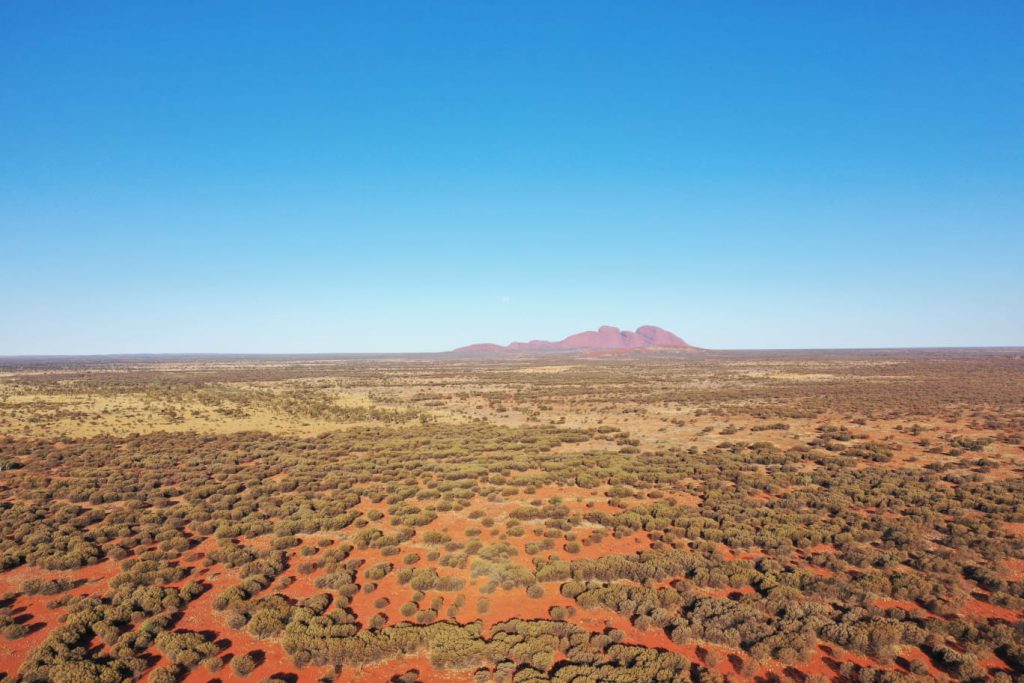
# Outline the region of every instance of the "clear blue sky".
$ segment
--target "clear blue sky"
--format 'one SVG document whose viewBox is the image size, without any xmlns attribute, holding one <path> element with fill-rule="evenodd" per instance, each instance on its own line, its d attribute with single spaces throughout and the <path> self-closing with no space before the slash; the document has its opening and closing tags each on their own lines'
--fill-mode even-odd
<svg viewBox="0 0 1024 683">
<path fill-rule="evenodd" d="M 0 353 L 430 351 L 472 342 L 558 337 L 600 325 L 660 324 L 698 345 L 715 348 L 1024 345 L 1024 2 L 473 2 L 7 2 L 0 4 Z"/>
</svg>

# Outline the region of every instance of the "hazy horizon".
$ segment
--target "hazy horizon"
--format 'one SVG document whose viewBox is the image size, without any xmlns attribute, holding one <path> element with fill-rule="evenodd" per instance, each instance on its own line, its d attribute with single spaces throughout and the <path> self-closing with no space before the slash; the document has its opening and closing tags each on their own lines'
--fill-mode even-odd
<svg viewBox="0 0 1024 683">
<path fill-rule="evenodd" d="M 8 3 L 0 7 L 0 225 L 0 356 L 160 353 L 400 353 L 445 351 L 470 343 L 559 338 L 607 323 L 626 329 L 653 323 L 709 350 L 1014 347 L 1024 345 L 1024 83 L 1021 3 L 763 4 L 705 5 L 588 3 L 283 5 L 229 2 L 210 5 Z"/>
<path fill-rule="evenodd" d="M 0 354 L 0 360 L 24 359 L 125 358 L 164 358 L 183 357 L 206 358 L 306 358 L 328 358 L 358 356 L 394 356 L 398 357 L 425 356 L 454 353 L 496 359 L 527 356 L 539 358 L 580 355 L 587 355 L 586 349 L 563 350 L 524 350 L 495 353 L 472 351 L 460 352 L 454 348 L 435 351 L 427 351 L 411 349 L 402 351 L 334 351 L 328 350 L 296 352 L 232 351 L 209 352 L 200 350 L 186 351 L 116 352 L 33 354 Z M 855 352 L 975 351 L 984 352 L 1015 351 L 1024 349 L 1024 345 L 928 346 L 801 347 L 751 347 L 717 348 L 704 347 L 694 344 L 695 350 L 715 353 L 776 352 L 780 353 Z M 664 352 L 641 353 L 655 357 L 667 357 Z M 669 355 L 687 355 L 689 351 L 669 352 Z M 492 342 L 504 345 L 504 341 Z M 529 341 L 529 339 L 507 341 Z"/>
</svg>

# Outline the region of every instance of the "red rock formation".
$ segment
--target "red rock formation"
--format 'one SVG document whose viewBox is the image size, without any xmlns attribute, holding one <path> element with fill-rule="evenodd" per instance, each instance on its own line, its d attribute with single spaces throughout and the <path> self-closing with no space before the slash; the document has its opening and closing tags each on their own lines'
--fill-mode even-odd
<svg viewBox="0 0 1024 683">
<path fill-rule="evenodd" d="M 586 331 L 571 335 L 560 341 L 555 342 L 540 340 L 535 340 L 528 342 L 514 342 L 506 346 L 487 343 L 475 344 L 455 349 L 459 353 L 467 352 L 548 351 L 593 350 L 671 349 L 695 349 L 678 336 L 659 327 L 647 325 L 638 328 L 635 332 L 623 331 L 611 326 L 602 326 L 596 331 Z"/>
</svg>

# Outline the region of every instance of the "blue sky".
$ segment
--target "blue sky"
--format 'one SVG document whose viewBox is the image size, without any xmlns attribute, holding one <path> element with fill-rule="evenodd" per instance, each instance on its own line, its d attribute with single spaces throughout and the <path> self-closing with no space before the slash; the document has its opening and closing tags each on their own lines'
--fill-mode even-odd
<svg viewBox="0 0 1024 683">
<path fill-rule="evenodd" d="M 450 2 L 270 3 L 2 2 L 0 16 L 0 353 L 439 351 L 470 342 L 559 337 L 601 325 L 659 324 L 704 347 L 718 348 L 1024 345 L 1024 8 L 1021 2 L 694 3 L 680 2 Z"/>
</svg>

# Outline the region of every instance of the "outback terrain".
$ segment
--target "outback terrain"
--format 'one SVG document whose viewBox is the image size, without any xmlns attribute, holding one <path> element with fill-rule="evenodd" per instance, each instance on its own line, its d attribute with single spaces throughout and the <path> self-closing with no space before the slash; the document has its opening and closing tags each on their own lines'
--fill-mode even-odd
<svg viewBox="0 0 1024 683">
<path fill-rule="evenodd" d="M 1014 350 L 729 353 L 683 351 L 599 356 L 570 353 L 356 357 L 204 357 L 0 359 L 0 680 L 33 682 L 382 681 L 560 682 L 1024 680 L 1024 351 Z M 616 332 L 616 344 L 648 345 L 654 334 Z"/>
</svg>

